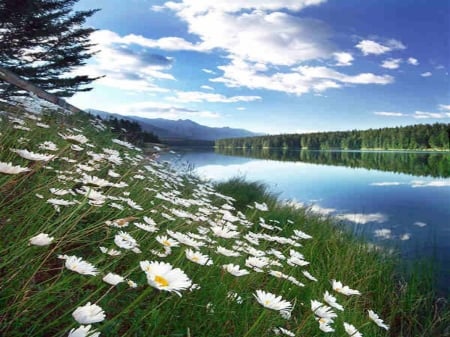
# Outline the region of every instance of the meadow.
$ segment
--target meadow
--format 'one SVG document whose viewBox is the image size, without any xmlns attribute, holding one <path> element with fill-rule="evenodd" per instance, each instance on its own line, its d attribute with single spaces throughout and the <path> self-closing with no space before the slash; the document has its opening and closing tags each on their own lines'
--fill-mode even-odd
<svg viewBox="0 0 450 337">
<path fill-rule="evenodd" d="M 259 183 L 236 179 L 216 185 L 201 180 L 189 171 L 177 171 L 125 140 L 118 140 L 105 123 L 86 114 L 70 114 L 33 98 L 22 104 L 3 101 L 0 108 L 0 336 L 265 336 L 449 336 L 449 313 L 446 299 L 436 299 L 425 269 L 403 272 L 395 253 L 366 243 L 348 233 L 335 219 L 318 217 L 306 209 L 282 204 Z"/>
</svg>

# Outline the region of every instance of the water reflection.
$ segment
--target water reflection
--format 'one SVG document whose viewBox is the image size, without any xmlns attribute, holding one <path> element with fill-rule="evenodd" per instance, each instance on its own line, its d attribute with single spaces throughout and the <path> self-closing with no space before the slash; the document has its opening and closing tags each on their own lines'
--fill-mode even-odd
<svg viewBox="0 0 450 337">
<path fill-rule="evenodd" d="M 319 151 L 295 150 L 267 148 L 259 149 L 227 148 L 215 148 L 216 153 L 234 156 L 247 157 L 280 161 L 296 161 L 326 165 L 373 169 L 398 173 L 404 173 L 419 176 L 444 177 L 450 177 L 450 152 L 394 152 L 386 151 L 382 152 L 366 151 Z"/>
</svg>

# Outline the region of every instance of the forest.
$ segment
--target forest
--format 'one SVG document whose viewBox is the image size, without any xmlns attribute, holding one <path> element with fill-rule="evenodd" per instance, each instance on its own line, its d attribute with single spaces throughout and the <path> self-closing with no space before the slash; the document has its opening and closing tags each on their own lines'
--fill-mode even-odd
<svg viewBox="0 0 450 337">
<path fill-rule="evenodd" d="M 409 126 L 365 130 L 361 131 L 357 130 L 347 131 L 322 132 L 303 134 L 286 134 L 216 140 L 215 145 L 218 148 L 253 148 L 257 149 L 266 148 L 280 148 L 297 149 L 320 150 L 430 150 L 450 150 L 450 124 L 440 123 L 434 124 L 421 124 Z"/>
<path fill-rule="evenodd" d="M 310 163 L 323 165 L 342 166 L 356 168 L 374 169 L 384 171 L 409 174 L 417 176 L 428 176 L 446 178 L 450 177 L 450 157 L 441 152 L 409 152 L 371 151 L 330 151 L 289 149 L 263 148 L 259 149 L 255 148 L 216 148 L 215 152 L 221 154 L 234 156 L 238 156 L 270 160 L 300 162 Z"/>
</svg>

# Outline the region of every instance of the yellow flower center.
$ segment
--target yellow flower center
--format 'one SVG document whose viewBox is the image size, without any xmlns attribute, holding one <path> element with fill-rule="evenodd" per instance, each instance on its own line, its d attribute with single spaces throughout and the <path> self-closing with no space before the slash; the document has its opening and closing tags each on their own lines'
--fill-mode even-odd
<svg viewBox="0 0 450 337">
<path fill-rule="evenodd" d="M 270 301 L 269 300 L 265 300 L 264 303 L 266 306 L 270 304 Z"/>
<path fill-rule="evenodd" d="M 171 244 L 168 240 L 165 240 L 162 242 L 164 246 L 169 246 L 167 247 L 171 246 Z"/>
<path fill-rule="evenodd" d="M 191 259 L 196 262 L 200 261 L 199 260 L 199 257 L 195 256 L 194 255 Z"/>
<path fill-rule="evenodd" d="M 154 280 L 159 286 L 163 287 L 167 287 L 169 284 L 169 283 L 164 277 L 157 275 L 156 275 L 154 279 Z"/>
</svg>

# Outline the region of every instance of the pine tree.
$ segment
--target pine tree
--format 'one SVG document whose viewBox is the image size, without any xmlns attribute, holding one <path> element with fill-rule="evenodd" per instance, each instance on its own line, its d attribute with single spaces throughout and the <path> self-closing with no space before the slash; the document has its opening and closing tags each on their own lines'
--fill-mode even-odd
<svg viewBox="0 0 450 337">
<path fill-rule="evenodd" d="M 95 29 L 82 27 L 88 17 L 92 16 L 98 10 L 78 11 L 73 12 L 73 6 L 79 0 L 0 0 L 0 65 L 43 89 L 62 97 L 69 97 L 79 91 L 88 91 L 93 89 L 85 86 L 97 78 L 86 75 L 70 76 L 70 72 L 75 68 L 84 64 L 94 53 L 92 49 L 93 45 L 88 38 Z M 7 96 L 16 91 L 14 87 L 5 83 L 0 83 L 0 89 L 3 89 L 2 95 Z"/>
</svg>

